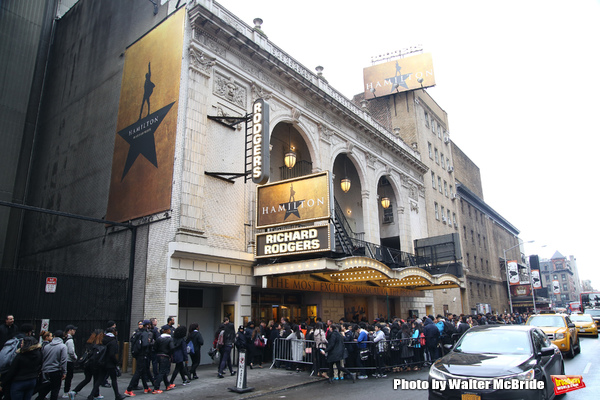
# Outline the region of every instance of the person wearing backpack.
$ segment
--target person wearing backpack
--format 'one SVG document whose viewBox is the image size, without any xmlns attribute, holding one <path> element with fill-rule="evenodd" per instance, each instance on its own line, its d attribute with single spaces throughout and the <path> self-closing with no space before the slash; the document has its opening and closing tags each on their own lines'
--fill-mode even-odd
<svg viewBox="0 0 600 400">
<path fill-rule="evenodd" d="M 41 375 L 42 382 L 38 394 L 37 400 L 43 400 L 49 392 L 50 394 L 50 400 L 57 400 L 60 391 L 62 380 L 65 378 L 67 370 L 67 347 L 62 339 L 65 333 L 61 330 L 55 330 L 52 342 L 45 346 L 43 350 L 43 359 Z"/>
<path fill-rule="evenodd" d="M 155 341 L 154 348 L 157 356 L 158 364 L 158 373 L 155 378 L 153 394 L 161 394 L 160 385 L 163 381 L 167 390 L 171 390 L 168 376 L 171 366 L 171 359 L 174 349 L 173 339 L 171 335 L 171 325 L 164 325 L 161 330 L 162 332 L 159 338 Z"/>
<path fill-rule="evenodd" d="M 117 371 L 118 361 L 117 357 L 118 351 L 117 332 L 115 327 L 108 327 L 105 332 L 100 344 L 95 344 L 93 348 L 93 353 L 90 361 L 94 370 L 94 386 L 87 400 L 94 400 L 94 394 L 99 392 L 98 391 L 106 376 L 111 379 L 112 387 L 116 400 L 122 400 L 127 397 L 120 394 L 118 387 L 117 376 Z"/>
<path fill-rule="evenodd" d="M 74 400 L 75 396 L 89 383 L 94 379 L 94 382 L 98 380 L 96 372 L 92 366 L 92 358 L 94 345 L 102 343 L 103 335 L 103 330 L 97 328 L 89 337 L 84 346 L 84 353 L 78 360 L 79 366 L 83 368 L 84 374 L 84 380 L 79 383 L 73 390 L 67 393 L 70 400 Z M 99 388 L 98 391 L 93 394 L 93 397 L 99 397 Z"/>
<path fill-rule="evenodd" d="M 0 391 L 4 391 L 10 388 L 10 395 L 12 399 L 30 400 L 32 398 L 37 381 L 38 376 L 41 370 L 43 356 L 42 355 L 41 346 L 35 338 L 29 336 L 22 339 L 20 348 L 16 351 L 17 353 L 7 372 L 2 374 L 0 381 Z"/>
<path fill-rule="evenodd" d="M 125 393 L 126 396 L 135 396 L 133 391 L 138 385 L 140 379 L 141 377 L 144 393 L 151 393 L 152 391 L 146 382 L 150 380 L 149 376 L 150 360 L 150 349 L 152 341 L 151 334 L 148 329 L 152 324 L 150 320 L 140 321 L 140 328 L 138 328 L 130 340 L 131 352 L 136 361 L 136 370 L 129 383 Z"/>
<path fill-rule="evenodd" d="M 204 343 L 204 339 L 198 329 L 199 325 L 196 323 L 191 323 L 189 329 L 187 339 L 187 343 L 190 348 L 189 354 L 192 362 L 190 370 L 191 379 L 198 379 L 196 372 L 197 367 L 200 365 L 201 359 L 201 347 Z"/>
</svg>

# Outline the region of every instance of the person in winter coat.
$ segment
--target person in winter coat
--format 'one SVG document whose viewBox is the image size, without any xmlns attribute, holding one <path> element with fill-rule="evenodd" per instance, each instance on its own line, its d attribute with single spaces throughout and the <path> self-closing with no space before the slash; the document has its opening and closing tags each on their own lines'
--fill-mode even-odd
<svg viewBox="0 0 600 400">
<path fill-rule="evenodd" d="M 252 338 L 255 327 L 254 321 L 249 321 L 244 331 L 244 334 L 246 338 L 246 359 L 250 361 L 249 365 L 250 369 L 253 369 L 253 361 L 255 357 L 256 353 L 256 348 L 253 342 Z"/>
<path fill-rule="evenodd" d="M 293 333 L 284 339 L 290 341 L 291 341 L 291 353 L 293 362 L 297 363 L 302 362 L 304 347 L 304 334 L 300 329 L 300 325 L 293 325 L 292 329 Z M 298 364 L 295 371 L 300 371 L 300 364 Z"/>
<path fill-rule="evenodd" d="M 204 344 L 204 340 L 201 334 L 198 329 L 199 325 L 196 323 L 191 323 L 189 329 L 187 339 L 188 345 L 193 346 L 194 352 L 189 354 L 192 362 L 191 367 L 189 373 L 191 375 L 191 379 L 198 379 L 196 372 L 196 370 L 199 365 L 201 361 L 201 348 Z"/>
<path fill-rule="evenodd" d="M 89 383 L 94 379 L 94 382 L 100 379 L 97 375 L 97 371 L 92 367 L 91 362 L 85 360 L 82 366 L 84 371 L 84 380 L 79 383 L 73 390 L 68 393 L 69 399 L 73 400 L 78 393 Z M 100 329 L 96 329 L 90 336 L 86 342 L 84 349 L 84 353 L 85 358 L 90 357 L 94 344 L 101 344 L 104 336 L 104 332 Z M 93 397 L 95 398 L 99 396 L 99 388 L 97 392 L 93 393 Z"/>
<path fill-rule="evenodd" d="M 187 344 L 185 340 L 186 334 L 186 326 L 179 326 L 175 331 L 173 335 L 173 344 L 174 348 L 172 358 L 173 363 L 175 363 L 175 367 L 171 376 L 169 387 L 175 387 L 174 382 L 178 374 L 180 374 L 183 381 L 183 385 L 188 385 L 191 381 L 188 375 L 187 369 L 184 362 L 187 361 Z"/>
<path fill-rule="evenodd" d="M 152 334 L 148 329 L 151 328 L 152 324 L 150 320 L 143 320 L 139 322 L 138 327 L 139 327 L 133 335 L 130 341 L 132 354 L 136 361 L 136 370 L 129 383 L 125 393 L 126 396 L 136 396 L 133 392 L 134 388 L 137 388 L 141 377 L 144 393 L 150 393 L 152 392 L 147 383 L 150 379 L 150 359 L 151 347 L 153 343 Z"/>
<path fill-rule="evenodd" d="M 374 350 L 376 361 L 376 371 L 375 378 L 383 378 L 387 377 L 383 370 L 385 362 L 384 358 L 385 356 L 385 335 L 381 324 L 374 324 L 375 334 L 373 339 L 374 345 Z"/>
<path fill-rule="evenodd" d="M 264 359 L 264 348 L 265 348 L 263 331 L 260 326 L 259 326 L 254 328 L 251 338 L 251 340 L 255 347 L 255 351 L 252 362 L 253 365 L 259 367 L 257 368 L 262 368 L 262 364 Z"/>
<path fill-rule="evenodd" d="M 119 349 L 117 338 L 117 332 L 115 327 L 108 327 L 102 339 L 102 345 L 105 345 L 106 351 L 104 361 L 104 365 L 99 367 L 99 375 L 101 378 L 94 383 L 94 387 L 89 397 L 88 395 L 88 400 L 93 400 L 93 393 L 95 393 L 99 390 L 99 386 L 102 382 L 102 377 L 106 377 L 111 379 L 111 384 L 116 400 L 122 400 L 127 398 L 119 392 L 117 377 L 117 369 L 119 362 L 117 357 Z"/>
<path fill-rule="evenodd" d="M 0 383 L 0 391 L 4 388 L 10 387 L 10 395 L 12 400 L 29 400 L 32 398 L 39 374 L 41 370 L 43 357 L 42 353 L 41 346 L 35 338 L 28 336 L 23 339 L 15 357 L 12 362 L 8 371 L 1 376 Z"/>
<path fill-rule="evenodd" d="M 77 355 L 75 351 L 75 347 L 73 337 L 76 333 L 77 327 L 73 325 L 67 325 L 64 331 L 65 335 L 64 341 L 67 348 L 67 373 L 64 382 L 64 392 L 66 396 L 68 392 L 70 392 L 72 380 L 73 379 L 75 364 L 78 359 Z"/>
<path fill-rule="evenodd" d="M 323 323 L 321 322 L 317 322 L 314 332 L 315 350 L 318 352 L 315 355 L 315 361 L 316 365 L 315 368 L 317 371 L 317 375 L 327 378 L 325 374 L 320 372 L 325 366 L 326 360 L 321 351 L 319 350 L 327 348 L 328 341 L 327 341 Z"/>
<path fill-rule="evenodd" d="M 164 325 L 161 330 L 162 332 L 158 339 L 155 342 L 154 347 L 158 363 L 158 373 L 155 378 L 153 394 L 161 394 L 160 385 L 163 381 L 167 390 L 171 390 L 168 376 L 171 366 L 171 359 L 174 349 L 173 339 L 171 336 L 171 325 Z"/>
<path fill-rule="evenodd" d="M 231 358 L 230 354 L 236 337 L 234 325 L 228 320 L 221 326 L 220 330 L 223 331 L 223 344 L 219 346 L 219 351 L 221 354 L 221 361 L 219 365 L 218 378 L 224 378 L 223 374 L 225 367 L 228 367 L 231 376 L 235 375 L 231 362 Z M 243 328 L 242 333 L 243 335 Z"/>
<path fill-rule="evenodd" d="M 410 342 L 412 333 L 410 328 L 408 324 L 403 323 L 400 328 L 402 347 L 401 345 L 400 358 L 401 362 L 403 371 L 410 369 L 410 364 L 413 364 L 414 352 L 413 348 L 409 347 L 408 344 Z"/>
<path fill-rule="evenodd" d="M 416 319 L 418 320 L 413 321 L 412 326 L 413 332 L 411 338 L 414 345 L 413 349 L 414 359 L 416 364 L 412 369 L 416 371 L 420 370 L 423 365 L 424 361 L 424 347 L 420 344 L 419 340 L 420 334 L 423 330 L 422 324 L 420 319 Z"/>
<path fill-rule="evenodd" d="M 344 358 L 344 338 L 341 334 L 337 325 L 333 324 L 329 327 L 331 332 L 328 340 L 327 347 L 318 351 L 322 354 L 326 355 L 327 361 L 329 365 L 328 382 L 332 383 L 333 379 L 332 379 L 334 371 L 334 364 L 337 366 L 338 374 L 341 372 L 350 377 L 354 384 L 356 377 L 348 369 L 342 366 L 341 362 Z"/>
<path fill-rule="evenodd" d="M 423 331 L 425 336 L 426 342 L 426 349 L 429 354 L 431 364 L 439 358 L 438 344 L 440 337 L 440 333 L 438 328 L 429 317 L 425 317 L 423 324 Z"/>
<path fill-rule="evenodd" d="M 50 400 L 57 400 L 62 381 L 66 375 L 67 351 L 67 347 L 64 343 L 62 338 L 64 334 L 62 330 L 58 330 L 54 332 L 54 337 L 51 343 L 45 346 L 43 350 L 42 377 L 42 381 L 37 400 L 43 400 L 49 392 L 50 394 Z"/>
</svg>

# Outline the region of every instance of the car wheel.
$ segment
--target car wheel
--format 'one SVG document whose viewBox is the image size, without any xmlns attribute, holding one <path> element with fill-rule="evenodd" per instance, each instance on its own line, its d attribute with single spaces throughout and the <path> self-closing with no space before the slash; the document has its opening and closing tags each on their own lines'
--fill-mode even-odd
<svg viewBox="0 0 600 400">
<path fill-rule="evenodd" d="M 539 390 L 537 391 L 538 395 L 537 400 L 546 400 L 548 399 L 547 392 L 548 394 L 548 389 L 546 385 L 546 381 L 544 379 L 544 388 L 543 390 Z"/>
<path fill-rule="evenodd" d="M 580 344 L 580 340 L 579 337 L 578 337 L 576 345 L 577 345 L 576 347 L 575 354 L 579 354 L 581 350 Z"/>
<path fill-rule="evenodd" d="M 571 341 L 570 346 L 570 348 L 567 354 L 568 357 L 570 358 L 574 358 L 575 356 L 574 344 Z"/>
</svg>

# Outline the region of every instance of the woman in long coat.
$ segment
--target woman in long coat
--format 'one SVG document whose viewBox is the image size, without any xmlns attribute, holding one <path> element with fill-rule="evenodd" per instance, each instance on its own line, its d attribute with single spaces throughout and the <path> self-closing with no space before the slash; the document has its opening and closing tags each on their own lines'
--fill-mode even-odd
<svg viewBox="0 0 600 400">
<path fill-rule="evenodd" d="M 293 333 L 288 336 L 285 340 L 291 340 L 291 357 L 293 362 L 297 363 L 302 362 L 303 358 L 304 346 L 304 334 L 300 329 L 299 325 L 293 325 Z M 301 370 L 299 364 L 296 369 L 297 371 Z"/>
<path fill-rule="evenodd" d="M 350 377 L 354 384 L 356 377 L 349 370 L 341 365 L 341 360 L 344 359 L 344 339 L 339 331 L 339 327 L 333 323 L 330 327 L 331 332 L 326 349 L 320 349 L 321 354 L 326 354 L 329 367 L 328 379 L 329 383 L 332 383 L 333 371 L 334 364 L 337 366 L 338 374 L 341 372 Z"/>
</svg>

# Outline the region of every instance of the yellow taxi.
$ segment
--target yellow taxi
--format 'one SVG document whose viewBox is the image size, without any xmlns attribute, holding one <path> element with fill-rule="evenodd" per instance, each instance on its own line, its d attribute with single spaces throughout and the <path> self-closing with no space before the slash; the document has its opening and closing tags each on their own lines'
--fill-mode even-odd
<svg viewBox="0 0 600 400">
<path fill-rule="evenodd" d="M 571 321 L 575 324 L 579 335 L 584 336 L 592 336 L 598 339 L 598 329 L 596 324 L 591 315 L 587 314 L 572 314 L 570 317 Z"/>
<path fill-rule="evenodd" d="M 550 341 L 558 347 L 561 351 L 571 358 L 580 352 L 581 349 L 576 325 L 570 320 L 569 316 L 561 314 L 540 314 L 530 316 L 525 324 L 539 327 L 547 336 Z"/>
</svg>

